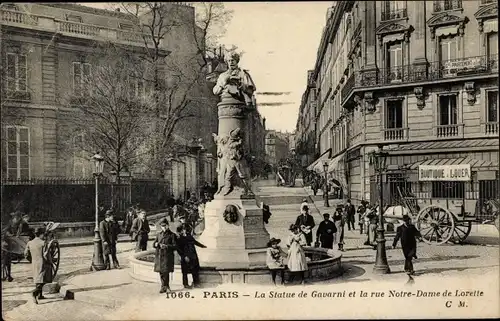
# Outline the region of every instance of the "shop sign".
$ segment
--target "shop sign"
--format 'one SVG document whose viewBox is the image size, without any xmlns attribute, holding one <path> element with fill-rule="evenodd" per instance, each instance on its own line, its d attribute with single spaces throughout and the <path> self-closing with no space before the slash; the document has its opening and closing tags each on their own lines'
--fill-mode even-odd
<svg viewBox="0 0 500 321">
<path fill-rule="evenodd" d="M 460 165 L 419 165 L 419 181 L 471 181 L 471 171 L 470 164 L 462 164 Z"/>
</svg>

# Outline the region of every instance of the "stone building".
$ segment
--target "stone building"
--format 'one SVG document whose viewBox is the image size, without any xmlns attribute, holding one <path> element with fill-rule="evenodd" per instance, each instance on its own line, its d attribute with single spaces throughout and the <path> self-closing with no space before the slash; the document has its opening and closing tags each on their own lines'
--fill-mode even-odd
<svg viewBox="0 0 500 321">
<path fill-rule="evenodd" d="M 265 142 L 266 158 L 267 163 L 271 165 L 275 166 L 282 160 L 286 159 L 289 155 L 290 151 L 289 148 L 289 134 L 274 130 L 267 130 Z"/>
<path fill-rule="evenodd" d="M 358 203 L 361 199 L 375 200 L 377 190 L 373 178 L 374 171 L 369 161 L 369 153 L 382 143 L 388 152 L 386 181 L 389 197 L 397 193 L 398 182 L 418 183 L 416 170 L 419 165 L 471 165 L 471 184 L 460 182 L 448 182 L 448 188 L 440 192 L 433 190 L 428 193 L 449 197 L 451 192 L 466 198 L 485 199 L 497 194 L 499 146 L 498 135 L 498 7 L 496 1 L 472 1 L 338 1 L 332 12 L 322 37 L 313 79 L 319 92 L 317 97 L 319 125 L 317 129 L 318 154 L 325 154 L 331 164 L 344 167 L 338 173 L 344 173 L 348 195 Z M 340 76 L 330 85 L 322 85 L 323 77 L 328 77 L 322 70 L 325 59 L 332 59 L 327 48 L 336 43 L 345 62 L 339 64 Z M 329 129 L 339 134 L 339 144 L 324 138 L 325 122 L 333 124 Z M 321 107 L 326 99 L 333 100 L 332 117 L 322 116 Z M 304 132 L 301 141 L 307 140 Z"/>
<path fill-rule="evenodd" d="M 143 36 L 133 30 L 133 23 L 130 16 L 122 12 L 99 9 L 70 3 L 44 4 L 31 3 L 19 4 L 1 5 L 2 80 L 2 86 L 2 117 L 2 127 L 7 141 L 2 144 L 2 176 L 10 180 L 40 178 L 69 177 L 85 178 L 92 177 L 92 165 L 87 156 L 69 154 L 64 150 L 63 133 L 74 110 L 66 100 L 69 94 L 77 94 L 81 87 L 82 78 L 91 76 L 92 65 L 86 60 L 94 43 L 108 40 L 136 51 L 145 45 Z M 169 165 L 166 179 L 171 181 L 176 196 L 182 196 L 185 190 L 195 191 L 202 180 L 212 181 L 215 170 L 213 152 L 214 146 L 211 134 L 216 126 L 216 115 L 207 106 L 216 102 L 207 85 L 196 88 L 188 108 L 193 117 L 179 124 L 174 136 L 177 144 L 183 147 L 184 153 L 176 153 L 173 158 L 178 164 Z M 182 33 L 194 25 L 194 7 L 178 4 L 184 18 L 190 20 L 178 34 L 171 34 L 162 43 L 162 50 L 174 59 L 185 54 L 191 44 L 183 42 Z M 133 176 L 145 176 L 149 173 L 133 172 Z"/>
</svg>

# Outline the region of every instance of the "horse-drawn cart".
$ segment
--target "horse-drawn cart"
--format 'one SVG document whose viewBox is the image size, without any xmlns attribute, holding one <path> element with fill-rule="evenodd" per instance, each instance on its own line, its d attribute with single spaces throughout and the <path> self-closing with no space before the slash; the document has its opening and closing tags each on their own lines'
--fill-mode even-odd
<svg viewBox="0 0 500 321">
<path fill-rule="evenodd" d="M 2 248 L 2 256 L 7 255 L 10 257 L 10 261 L 14 263 L 18 263 L 25 258 L 29 262 L 31 262 L 31 256 L 25 257 L 26 244 L 30 241 L 31 237 L 27 235 L 13 235 L 6 230 L 2 230 L 2 241 L 6 246 Z M 48 222 L 44 222 L 45 232 L 45 238 L 44 238 L 47 250 L 48 256 L 47 262 L 50 262 L 53 277 L 55 277 L 59 268 L 60 258 L 60 246 L 57 240 L 54 232 L 60 223 Z M 6 261 L 2 259 L 2 280 L 6 279 L 8 275 Z"/>
<path fill-rule="evenodd" d="M 484 184 L 479 181 L 474 181 L 470 164 L 461 164 L 457 165 L 419 165 L 417 174 L 412 177 L 418 177 L 418 182 L 405 180 L 405 184 L 392 183 L 399 195 L 399 206 L 403 207 L 400 212 L 409 212 L 421 233 L 423 240 L 428 243 L 441 244 L 451 241 L 457 243 L 463 243 L 470 233 L 473 223 L 489 223 L 494 222 L 498 227 L 499 198 L 497 180 L 490 180 L 491 184 L 490 188 L 495 190 L 486 194 Z M 388 218 L 392 215 L 383 214 Z"/>
</svg>

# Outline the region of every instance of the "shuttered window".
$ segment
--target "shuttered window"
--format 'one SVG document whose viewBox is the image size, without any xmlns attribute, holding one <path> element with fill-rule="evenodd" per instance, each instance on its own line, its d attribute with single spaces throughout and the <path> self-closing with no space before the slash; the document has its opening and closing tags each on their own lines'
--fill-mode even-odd
<svg viewBox="0 0 500 321">
<path fill-rule="evenodd" d="M 7 179 L 30 179 L 30 138 L 29 129 L 26 127 L 18 127 L 10 126 L 6 128 L 7 132 Z"/>
<path fill-rule="evenodd" d="M 18 91 L 25 92 L 27 89 L 27 62 L 26 55 L 11 53 L 7 53 L 6 58 L 6 73 L 7 77 L 6 82 L 7 91 L 11 92 Z"/>
</svg>

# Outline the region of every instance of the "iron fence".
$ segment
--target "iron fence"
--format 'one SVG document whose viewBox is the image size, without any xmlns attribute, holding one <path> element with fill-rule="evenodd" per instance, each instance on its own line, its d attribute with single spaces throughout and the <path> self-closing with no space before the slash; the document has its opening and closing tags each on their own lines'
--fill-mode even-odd
<svg viewBox="0 0 500 321">
<path fill-rule="evenodd" d="M 84 222 L 93 221 L 95 217 L 95 180 L 91 178 L 80 179 L 68 178 L 38 178 L 27 180 L 2 180 L 2 222 L 7 222 L 10 218 L 10 213 L 20 211 L 30 215 L 32 221 Z M 171 193 L 170 184 L 165 180 L 154 180 L 134 179 L 118 184 L 114 183 L 106 178 L 101 178 L 99 185 L 99 203 L 106 208 L 114 208 L 120 217 L 129 205 L 139 203 L 140 207 L 149 211 L 164 208 L 168 197 Z"/>
</svg>

